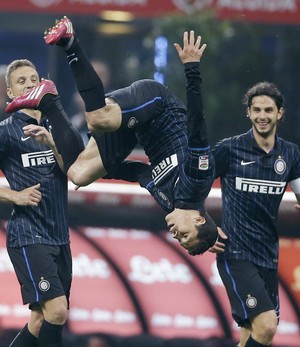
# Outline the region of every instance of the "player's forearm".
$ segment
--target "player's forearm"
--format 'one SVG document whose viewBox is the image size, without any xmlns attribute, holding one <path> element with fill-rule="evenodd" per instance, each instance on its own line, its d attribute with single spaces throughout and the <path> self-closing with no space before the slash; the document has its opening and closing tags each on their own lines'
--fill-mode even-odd
<svg viewBox="0 0 300 347">
<path fill-rule="evenodd" d="M 189 147 L 196 148 L 200 148 L 208 146 L 206 123 L 204 115 L 202 98 L 202 94 L 201 85 L 202 81 L 200 75 L 199 63 L 186 63 L 185 66 L 185 73 L 187 81 L 186 93 L 187 95 L 187 121 L 188 139 Z"/>
<path fill-rule="evenodd" d="M 17 193 L 9 188 L 4 187 L 0 187 L 0 201 L 3 202 L 14 203 L 16 194 Z"/>
</svg>

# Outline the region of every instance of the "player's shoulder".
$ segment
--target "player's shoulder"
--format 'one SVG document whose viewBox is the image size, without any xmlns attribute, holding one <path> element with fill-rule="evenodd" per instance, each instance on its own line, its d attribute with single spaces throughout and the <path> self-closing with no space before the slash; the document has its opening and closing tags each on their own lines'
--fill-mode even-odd
<svg viewBox="0 0 300 347">
<path fill-rule="evenodd" d="M 227 145 L 237 142 L 239 142 L 247 137 L 247 133 L 243 133 L 241 134 L 235 135 L 228 137 L 222 139 L 218 141 L 218 144 Z"/>
<path fill-rule="evenodd" d="M 13 117 L 11 116 L 7 118 L 2 120 L 0 123 L 0 133 L 2 137 L 10 131 L 9 129 L 13 127 Z"/>
<path fill-rule="evenodd" d="M 297 144 L 291 141 L 285 139 L 281 137 L 277 136 L 277 142 L 288 147 L 300 147 Z"/>
</svg>

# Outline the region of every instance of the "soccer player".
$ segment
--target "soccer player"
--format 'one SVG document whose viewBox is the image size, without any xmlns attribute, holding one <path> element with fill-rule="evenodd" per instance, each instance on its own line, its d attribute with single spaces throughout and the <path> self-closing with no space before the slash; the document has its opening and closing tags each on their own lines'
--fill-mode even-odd
<svg viewBox="0 0 300 347">
<path fill-rule="evenodd" d="M 121 178 L 131 181 L 137 181 L 150 192 L 164 209 L 170 213 L 165 218 L 172 234 L 191 255 L 201 254 L 213 245 L 218 235 L 217 226 L 206 211 L 204 204 L 214 179 L 214 164 L 207 138 L 206 123 L 203 112 L 199 63 L 206 46 L 201 44 L 200 35 L 195 40 L 193 31 L 184 33 L 183 48 L 178 44 L 174 44 L 184 67 L 187 80 L 187 112 L 184 104 L 165 86 L 153 80 L 138 80 L 128 87 L 111 92 L 105 97 L 101 80 L 82 51 L 69 19 L 65 17 L 46 33 L 45 38 L 46 43 L 62 46 L 66 52 L 68 61 L 76 81 L 78 90 L 85 103 L 87 123 L 92 135 L 85 149 L 67 171 L 69 178 L 78 186 L 86 185 L 101 177 Z M 16 99 L 9 105 L 8 110 L 15 109 L 29 104 L 40 109 L 40 100 L 45 104 L 47 99 L 51 102 L 52 93 L 45 94 L 37 88 L 36 92 Z M 64 138 L 65 129 L 62 125 L 54 126 L 51 122 L 53 136 L 59 151 L 66 162 L 71 162 L 64 156 L 63 149 L 72 146 L 72 143 Z M 138 143 L 143 146 L 151 165 L 135 162 L 123 161 Z M 49 81 L 41 84 L 40 88 L 50 85 Z M 35 129 L 27 127 L 26 131 Z"/>
<path fill-rule="evenodd" d="M 50 132 L 49 122 L 39 110 L 25 109 L 16 112 L 0 123 L 0 168 L 9 183 L 10 188 L 0 187 L 0 198 L 2 202 L 13 203 L 12 213 L 7 225 L 7 249 L 20 285 L 24 305 L 28 304 L 31 311 L 29 322 L 15 338 L 9 347 L 33 347 L 37 346 L 50 347 L 62 347 L 62 331 L 67 318 L 72 272 L 72 261 L 70 247 L 67 212 L 68 199 L 67 194 L 67 178 L 61 169 L 62 162 Z M 34 65 L 26 59 L 12 61 L 7 68 L 6 76 L 8 97 L 12 99 L 21 95 L 35 88 L 40 82 L 39 76 Z M 23 127 L 33 123 L 36 132 L 30 136 L 24 136 Z"/>
<path fill-rule="evenodd" d="M 296 196 L 298 203 L 295 207 L 300 208 L 300 153 L 297 145 L 286 141 L 276 134 L 278 123 L 284 116 L 284 100 L 282 94 L 274 84 L 267 82 L 262 82 L 256 84 L 246 92 L 244 99 L 247 110 L 247 115 L 253 127 L 246 133 L 222 140 L 212 149 L 216 165 L 216 176 L 221 178 L 223 209 L 222 229 L 228 238 L 222 242 L 226 245 L 222 253 L 217 254 L 217 266 L 229 298 L 233 317 L 241 328 L 239 347 L 263 347 L 271 344 L 276 332 L 279 315 L 278 276 L 278 235 L 275 225 L 280 203 L 288 183 L 290 183 Z"/>
</svg>

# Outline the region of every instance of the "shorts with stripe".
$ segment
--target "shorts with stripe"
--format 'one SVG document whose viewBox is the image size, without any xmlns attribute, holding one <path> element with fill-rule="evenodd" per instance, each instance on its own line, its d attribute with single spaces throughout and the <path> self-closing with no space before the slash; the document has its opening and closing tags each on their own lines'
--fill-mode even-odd
<svg viewBox="0 0 300 347">
<path fill-rule="evenodd" d="M 244 260 L 237 260 L 232 259 L 228 260 L 217 260 L 217 267 L 222 280 L 227 292 L 231 307 L 233 319 L 237 322 L 239 326 L 245 326 L 249 324 L 249 319 L 261 313 L 271 310 L 275 310 L 278 318 L 279 316 L 278 276 L 278 271 L 276 270 L 259 267 L 252 263 Z"/>
<path fill-rule="evenodd" d="M 66 296 L 69 303 L 70 290 L 72 279 L 72 261 L 70 245 L 55 246 L 40 244 L 34 244 L 18 248 L 8 248 L 8 253 L 14 268 L 18 280 L 21 287 L 21 292 L 24 305 L 29 303 L 29 308 L 31 308 L 36 304 L 61 296 Z"/>
</svg>

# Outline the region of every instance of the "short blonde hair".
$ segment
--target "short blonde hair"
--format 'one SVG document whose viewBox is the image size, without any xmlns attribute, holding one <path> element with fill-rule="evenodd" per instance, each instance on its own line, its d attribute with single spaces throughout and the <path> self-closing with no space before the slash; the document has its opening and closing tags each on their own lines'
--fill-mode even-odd
<svg viewBox="0 0 300 347">
<path fill-rule="evenodd" d="M 33 68 L 35 71 L 36 69 L 36 68 L 34 64 L 30 61 L 26 59 L 18 59 L 20 60 L 15 60 L 10 63 L 7 68 L 5 76 L 6 86 L 9 88 L 11 85 L 11 74 L 18 68 L 26 66 Z"/>
</svg>

